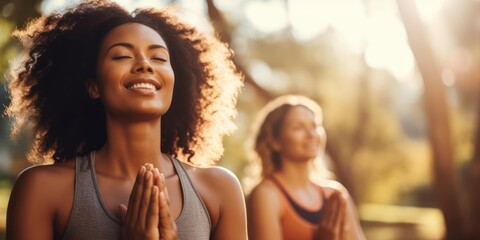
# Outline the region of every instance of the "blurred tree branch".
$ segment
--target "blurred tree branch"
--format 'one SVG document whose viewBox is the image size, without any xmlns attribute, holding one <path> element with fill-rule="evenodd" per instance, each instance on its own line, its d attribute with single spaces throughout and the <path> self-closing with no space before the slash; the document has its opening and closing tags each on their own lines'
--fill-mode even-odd
<svg viewBox="0 0 480 240">
<path fill-rule="evenodd" d="M 206 0 L 208 11 L 209 18 L 210 18 L 213 25 L 221 40 L 231 46 L 231 29 L 226 21 L 223 17 L 221 13 L 215 5 L 212 0 Z M 243 74 L 245 79 L 245 83 L 249 85 L 258 92 L 260 96 L 264 99 L 265 102 L 274 98 L 275 96 L 258 85 L 251 76 L 245 69 L 242 64 L 239 63 L 238 59 L 235 55 L 233 60 L 236 66 L 238 71 Z"/>
</svg>

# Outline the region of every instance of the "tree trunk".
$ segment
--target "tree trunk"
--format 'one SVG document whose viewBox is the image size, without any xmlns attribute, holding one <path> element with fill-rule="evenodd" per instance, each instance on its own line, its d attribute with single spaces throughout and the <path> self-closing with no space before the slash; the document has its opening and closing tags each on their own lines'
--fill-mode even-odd
<svg viewBox="0 0 480 240">
<path fill-rule="evenodd" d="M 461 239 L 465 237 L 462 221 L 459 199 L 458 184 L 456 168 L 453 161 L 453 151 L 451 141 L 449 121 L 445 96 L 445 90 L 441 78 L 440 70 L 436 62 L 432 51 L 428 43 L 427 38 L 426 29 L 422 23 L 413 0 L 397 0 L 398 7 L 407 33 L 410 46 L 423 78 L 426 115 L 429 136 L 433 158 L 434 185 L 439 205 L 444 217 L 446 232 L 446 239 Z"/>
<path fill-rule="evenodd" d="M 357 195 L 358 197 L 352 176 L 349 170 L 350 168 L 345 166 L 344 162 L 340 161 L 341 157 L 337 148 L 337 142 L 335 136 L 329 135 L 327 130 L 327 135 L 326 152 L 332 161 L 335 169 L 335 173 L 338 181 L 347 189 L 352 198 L 355 203 Z"/>
<path fill-rule="evenodd" d="M 474 151 L 473 157 L 469 165 L 468 178 L 468 193 L 470 209 L 470 223 L 469 225 L 472 236 L 470 237 L 473 239 L 480 239 L 480 228 L 477 227 L 480 226 L 480 192 L 477 187 L 480 186 L 480 104 L 478 104 L 479 108 L 477 118 L 475 142 Z"/>
</svg>

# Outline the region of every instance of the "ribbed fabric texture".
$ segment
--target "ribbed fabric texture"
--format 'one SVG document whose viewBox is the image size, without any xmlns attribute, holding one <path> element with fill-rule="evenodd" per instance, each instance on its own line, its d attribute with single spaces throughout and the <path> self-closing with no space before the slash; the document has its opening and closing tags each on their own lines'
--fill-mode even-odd
<svg viewBox="0 0 480 240">
<path fill-rule="evenodd" d="M 176 221 L 179 239 L 184 240 L 210 240 L 211 224 L 211 220 L 207 209 L 199 194 L 194 188 L 190 178 L 181 164 L 178 160 L 171 158 L 182 186 L 183 198 L 183 209 Z"/>
</svg>

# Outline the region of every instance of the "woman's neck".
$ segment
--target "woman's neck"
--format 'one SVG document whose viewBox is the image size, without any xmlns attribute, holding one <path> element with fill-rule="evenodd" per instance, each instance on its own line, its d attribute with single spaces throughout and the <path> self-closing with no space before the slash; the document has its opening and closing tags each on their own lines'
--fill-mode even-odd
<svg viewBox="0 0 480 240">
<path fill-rule="evenodd" d="M 282 165 L 281 169 L 277 173 L 285 182 L 287 184 L 292 187 L 297 188 L 306 188 L 311 184 L 309 178 L 309 172 L 308 168 L 309 168 L 308 162 L 282 161 Z"/>
<path fill-rule="evenodd" d="M 97 166 L 105 166 L 111 176 L 122 176 L 133 179 L 141 166 L 147 163 L 151 163 L 162 172 L 162 167 L 169 160 L 161 153 L 161 127 L 160 120 L 149 122 L 121 123 L 113 121 L 108 121 L 107 128 L 107 136 L 105 145 L 96 153 Z"/>
</svg>

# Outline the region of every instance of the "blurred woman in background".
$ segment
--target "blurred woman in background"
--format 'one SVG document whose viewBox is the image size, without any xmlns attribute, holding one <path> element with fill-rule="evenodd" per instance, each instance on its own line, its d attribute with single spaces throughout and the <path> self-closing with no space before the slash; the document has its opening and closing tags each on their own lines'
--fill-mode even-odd
<svg viewBox="0 0 480 240">
<path fill-rule="evenodd" d="M 331 180 L 324 180 L 320 182 L 314 182 L 310 174 L 313 161 L 323 154 L 326 141 L 326 135 L 322 123 L 322 112 L 320 107 L 313 101 L 303 96 L 286 95 L 278 98 L 269 103 L 261 110 L 256 121 L 252 142 L 254 152 L 249 170 L 259 169 L 260 180 L 249 194 L 247 202 L 247 209 L 249 236 L 251 240 L 274 239 L 316 239 L 320 240 L 361 239 L 365 238 L 360 226 L 355 207 L 346 189 L 338 182 Z"/>
</svg>

